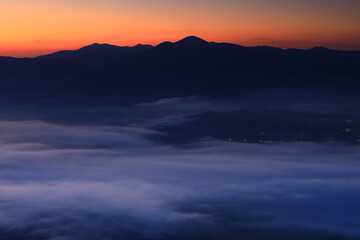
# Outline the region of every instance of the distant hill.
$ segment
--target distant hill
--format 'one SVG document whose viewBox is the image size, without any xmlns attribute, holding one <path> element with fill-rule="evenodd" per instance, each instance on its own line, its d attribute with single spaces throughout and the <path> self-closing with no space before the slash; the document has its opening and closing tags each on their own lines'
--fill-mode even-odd
<svg viewBox="0 0 360 240">
<path fill-rule="evenodd" d="M 152 48 L 152 46 L 150 45 L 143 45 L 139 44 L 133 47 L 123 47 L 107 44 L 102 44 L 94 43 L 94 44 L 87 46 L 81 48 L 77 50 L 65 50 L 46 55 L 40 56 L 37 58 L 52 59 L 72 59 L 86 57 L 95 57 L 102 56 L 104 57 L 109 56 L 113 56 L 117 55 L 130 53 L 132 52 L 144 50 Z"/>
<path fill-rule="evenodd" d="M 122 47 L 106 44 L 94 44 L 75 50 L 67 50 L 32 58 L 16 58 L 0 57 L 0 94 L 8 96 L 25 96 L 29 98 L 50 97 L 71 97 L 101 99 L 106 98 L 112 101 L 139 101 L 164 97 L 192 95 L 225 97 L 230 96 L 237 96 L 246 92 L 267 89 L 316 89 L 316 91 L 358 92 L 360 88 L 360 51 L 337 51 L 319 47 L 307 50 L 295 49 L 284 49 L 265 46 L 253 47 L 246 47 L 234 44 L 209 42 L 194 36 L 189 36 L 177 42 L 164 42 L 156 46 L 144 45 L 139 45 L 132 47 Z"/>
</svg>

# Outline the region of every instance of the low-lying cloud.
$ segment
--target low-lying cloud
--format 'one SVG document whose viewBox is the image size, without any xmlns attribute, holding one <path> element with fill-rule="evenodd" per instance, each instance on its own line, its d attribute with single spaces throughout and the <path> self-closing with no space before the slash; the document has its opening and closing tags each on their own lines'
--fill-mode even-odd
<svg viewBox="0 0 360 240">
<path fill-rule="evenodd" d="M 44 239 L 59 240 L 120 239 L 312 239 L 360 239 L 360 205 L 360 163 L 358 146 L 349 144 L 325 144 L 305 142 L 272 144 L 268 145 L 222 142 L 206 139 L 177 148 L 152 142 L 147 136 L 155 131 L 142 128 L 103 126 L 67 126 L 38 121 L 24 121 L 20 122 L 2 121 L 0 125 L 1 138 L 0 151 L 0 239 Z"/>
</svg>

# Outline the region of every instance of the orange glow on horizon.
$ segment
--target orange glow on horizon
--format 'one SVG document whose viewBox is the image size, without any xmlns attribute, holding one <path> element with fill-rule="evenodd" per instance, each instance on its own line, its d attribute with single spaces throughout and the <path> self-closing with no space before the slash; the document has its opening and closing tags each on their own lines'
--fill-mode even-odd
<svg viewBox="0 0 360 240">
<path fill-rule="evenodd" d="M 309 48 L 320 45 L 335 49 L 353 50 L 360 49 L 360 17 L 358 13 L 360 9 L 360 4 L 349 6 L 336 5 L 334 0 L 329 0 L 327 7 L 308 5 L 291 0 L 287 1 L 287 5 L 281 0 L 273 0 L 280 3 L 275 6 L 264 0 L 244 1 L 225 0 L 221 3 L 214 0 L 183 1 L 175 0 L 171 2 L 163 0 L 155 0 L 151 2 L 143 0 L 125 0 L 121 1 L 107 0 L 102 1 L 96 0 L 62 0 L 45 1 L 41 0 L 17 0 L 1 4 L 0 13 L 0 56 L 31 57 L 66 49 L 76 49 L 95 42 L 106 43 L 123 46 L 132 46 L 139 43 L 155 45 L 165 41 L 176 41 L 190 35 L 195 35 L 209 41 L 228 42 L 249 46 L 260 45 L 270 45 L 285 48 L 293 47 L 302 48 Z"/>
</svg>

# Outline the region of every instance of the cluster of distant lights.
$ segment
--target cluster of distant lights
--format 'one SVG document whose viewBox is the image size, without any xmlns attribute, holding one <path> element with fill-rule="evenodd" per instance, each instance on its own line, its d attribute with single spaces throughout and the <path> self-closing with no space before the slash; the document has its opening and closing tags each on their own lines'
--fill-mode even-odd
<svg viewBox="0 0 360 240">
<path fill-rule="evenodd" d="M 274 143 L 274 141 L 270 140 L 259 140 L 258 143 L 269 144 Z M 353 129 L 349 127 L 346 127 L 344 130 L 345 133 L 350 133 Z M 248 142 L 248 139 L 243 139 L 239 141 L 244 143 Z M 228 138 L 228 141 L 238 141 L 233 138 Z M 294 137 L 293 141 L 294 140 L 300 140 L 301 138 L 301 137 Z M 352 120 L 346 120 L 346 123 L 351 123 L 354 121 Z M 260 135 L 265 135 L 265 132 L 260 132 Z M 277 142 L 283 142 L 288 141 L 290 140 L 282 140 L 280 141 Z M 357 139 L 356 138 L 355 142 L 360 142 L 360 139 Z M 305 136 L 305 133 L 301 133 L 301 135 L 302 137 Z M 340 127 L 336 127 L 336 130 L 340 129 L 338 128 Z M 358 137 L 360 138 L 360 136 Z"/>
</svg>

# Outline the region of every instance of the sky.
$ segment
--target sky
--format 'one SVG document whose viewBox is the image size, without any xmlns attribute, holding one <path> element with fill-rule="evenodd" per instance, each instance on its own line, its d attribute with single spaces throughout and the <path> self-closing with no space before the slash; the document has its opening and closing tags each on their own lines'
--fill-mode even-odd
<svg viewBox="0 0 360 240">
<path fill-rule="evenodd" d="M 189 35 L 196 35 L 209 41 L 230 42 L 248 46 L 261 45 L 270 45 L 285 48 L 293 47 L 300 48 L 309 48 L 320 45 L 335 49 L 360 49 L 360 2 L 356 0 L 305 0 L 301 1 L 293 0 L 193 0 L 153 0 L 54 0 L 18 0 L 8 1 L 0 0 L 0 56 L 34 56 L 63 49 L 75 49 L 96 42 L 113 44 L 122 46 L 129 45 L 135 45 L 139 43 L 155 45 L 163 41 L 176 41 Z"/>
</svg>

